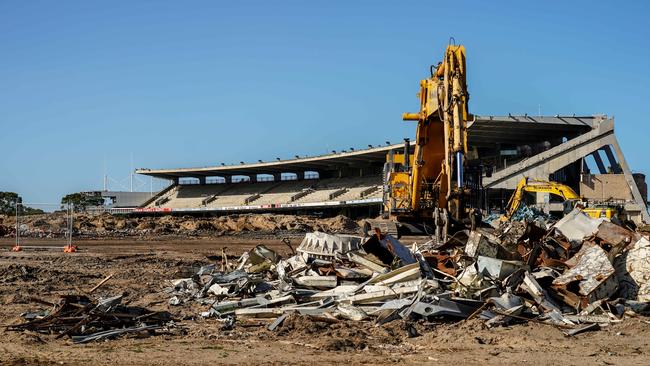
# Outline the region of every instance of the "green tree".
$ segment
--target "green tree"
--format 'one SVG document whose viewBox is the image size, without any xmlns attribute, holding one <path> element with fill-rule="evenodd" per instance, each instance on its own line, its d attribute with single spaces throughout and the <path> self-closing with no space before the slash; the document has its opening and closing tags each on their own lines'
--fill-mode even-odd
<svg viewBox="0 0 650 366">
<path fill-rule="evenodd" d="M 10 215 L 15 214 L 15 210 L 16 202 L 20 202 L 20 198 L 17 193 L 11 192 L 0 192 L 0 214 Z"/>
<path fill-rule="evenodd" d="M 0 214 L 11 215 L 15 215 L 16 203 L 22 203 L 22 199 L 17 193 L 13 192 L 0 192 Z M 43 210 L 33 208 L 25 206 L 19 205 L 19 210 L 21 215 L 27 215 L 40 214 L 44 213 Z"/>
<path fill-rule="evenodd" d="M 104 204 L 104 199 L 99 192 L 78 192 L 76 193 L 68 194 L 61 199 L 61 205 L 74 204 L 75 210 L 80 211 L 92 206 L 100 206 Z"/>
</svg>

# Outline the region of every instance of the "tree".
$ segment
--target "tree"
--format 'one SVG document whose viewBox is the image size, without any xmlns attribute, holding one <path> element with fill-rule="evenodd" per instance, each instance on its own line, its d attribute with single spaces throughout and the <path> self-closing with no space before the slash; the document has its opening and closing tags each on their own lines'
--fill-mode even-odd
<svg viewBox="0 0 650 366">
<path fill-rule="evenodd" d="M 17 193 L 11 192 L 0 192 L 0 214 L 10 215 L 15 214 L 15 210 L 16 202 L 20 202 L 20 198 Z"/>
<path fill-rule="evenodd" d="M 61 199 L 61 205 L 72 204 L 74 205 L 75 210 L 80 211 L 85 209 L 91 206 L 102 206 L 104 203 L 104 199 L 99 192 L 78 192 L 76 193 L 68 194 Z"/>
<path fill-rule="evenodd" d="M 22 199 L 17 193 L 13 192 L 0 192 L 0 214 L 11 215 L 15 215 L 16 203 L 22 203 Z M 45 212 L 39 209 L 35 209 L 27 206 L 19 205 L 19 210 L 21 215 L 28 215 L 41 214 Z"/>
</svg>

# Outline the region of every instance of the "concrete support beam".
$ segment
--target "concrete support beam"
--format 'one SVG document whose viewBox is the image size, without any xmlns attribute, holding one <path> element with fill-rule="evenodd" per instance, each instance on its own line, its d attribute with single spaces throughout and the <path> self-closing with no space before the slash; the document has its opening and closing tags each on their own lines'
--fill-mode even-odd
<svg viewBox="0 0 650 366">
<path fill-rule="evenodd" d="M 620 167 L 622 171 L 625 176 L 627 183 L 630 188 L 633 197 L 636 204 L 640 206 L 641 210 L 641 214 L 643 222 L 650 223 L 650 215 L 647 209 L 647 204 L 643 198 L 640 192 L 632 174 L 631 170 L 628 165 L 626 161 L 622 151 L 615 137 L 613 137 L 611 145 L 617 158 Z"/>
<path fill-rule="evenodd" d="M 614 133 L 612 120 L 603 120 L 600 124 L 591 131 L 541 153 L 511 165 L 494 173 L 491 177 L 487 177 L 483 180 L 485 188 L 494 188 L 515 189 L 520 179 L 524 177 L 528 177 L 536 179 L 548 180 L 551 174 L 575 161 L 589 155 L 609 142 L 608 137 Z"/>
</svg>

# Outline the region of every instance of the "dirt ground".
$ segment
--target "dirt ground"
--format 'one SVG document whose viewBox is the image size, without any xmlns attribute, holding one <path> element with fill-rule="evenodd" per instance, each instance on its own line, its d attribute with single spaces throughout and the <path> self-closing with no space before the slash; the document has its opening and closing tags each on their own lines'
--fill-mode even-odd
<svg viewBox="0 0 650 366">
<path fill-rule="evenodd" d="M 602 330 L 566 337 L 557 329 L 548 325 L 531 323 L 487 330 L 480 320 L 414 324 L 421 336 L 409 339 L 402 323 L 394 322 L 380 328 L 369 322 L 342 322 L 331 324 L 316 322 L 296 316 L 288 318 L 276 332 L 266 330 L 267 321 L 257 320 L 237 323 L 232 331 L 221 330 L 222 323 L 213 319 L 195 319 L 198 312 L 206 309 L 195 303 L 173 308 L 167 304 L 168 295 L 163 292 L 167 280 L 188 276 L 202 264 L 214 263 L 224 246 L 230 255 L 237 255 L 261 242 L 280 252 L 286 252 L 288 248 L 277 239 L 267 238 L 256 239 L 236 237 L 202 238 L 165 238 L 155 240 L 115 239 L 77 242 L 81 251 L 73 254 L 64 254 L 59 250 L 11 252 L 12 239 L 0 239 L 0 324 L 5 325 L 20 322 L 19 313 L 44 307 L 29 298 L 55 300 L 57 295 L 87 291 L 109 274 L 114 272 L 114 277 L 92 295 L 109 296 L 124 293 L 128 304 L 170 311 L 185 331 L 145 338 L 129 338 L 77 345 L 66 339 L 55 340 L 54 336 L 29 333 L 2 331 L 0 343 L 0 365 L 58 364 L 145 364 L 149 365 L 222 364 L 427 364 L 489 365 L 514 364 L 549 365 L 650 365 L 650 318 L 630 318 Z M 28 239 L 23 245 L 61 245 L 58 240 Z"/>
</svg>

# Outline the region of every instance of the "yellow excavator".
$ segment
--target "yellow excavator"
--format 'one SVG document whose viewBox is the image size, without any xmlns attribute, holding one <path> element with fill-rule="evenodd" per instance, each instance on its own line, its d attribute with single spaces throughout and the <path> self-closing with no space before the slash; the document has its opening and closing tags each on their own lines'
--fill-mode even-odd
<svg viewBox="0 0 650 366">
<path fill-rule="evenodd" d="M 541 192 L 542 193 L 548 193 L 560 197 L 564 203 L 564 213 L 570 211 L 577 206 L 581 208 L 588 216 L 595 218 L 603 218 L 612 219 L 618 216 L 620 213 L 618 208 L 610 206 L 594 205 L 587 205 L 577 193 L 570 187 L 561 183 L 530 179 L 525 177 L 520 180 L 513 194 L 509 200 L 506 209 L 506 214 L 501 218 L 508 221 L 520 207 L 524 200 L 524 196 L 526 192 L 533 193 Z"/>
<path fill-rule="evenodd" d="M 465 207 L 468 191 L 464 186 L 464 158 L 467 152 L 467 120 L 473 117 L 468 113 L 468 95 L 466 80 L 466 55 L 464 46 L 451 44 L 446 49 L 442 62 L 430 67 L 430 77 L 420 81 L 420 89 L 418 96 L 420 103 L 420 111 L 416 113 L 403 113 L 403 120 L 417 122 L 413 153 L 411 153 L 411 142 L 405 138 L 404 153 L 389 153 L 385 169 L 384 220 L 367 220 L 365 230 L 368 234 L 378 228 L 384 232 L 401 235 L 401 232 L 435 234 L 427 231 L 433 227 L 437 240 L 445 240 L 450 221 L 459 222 L 469 216 L 469 210 Z"/>
</svg>

